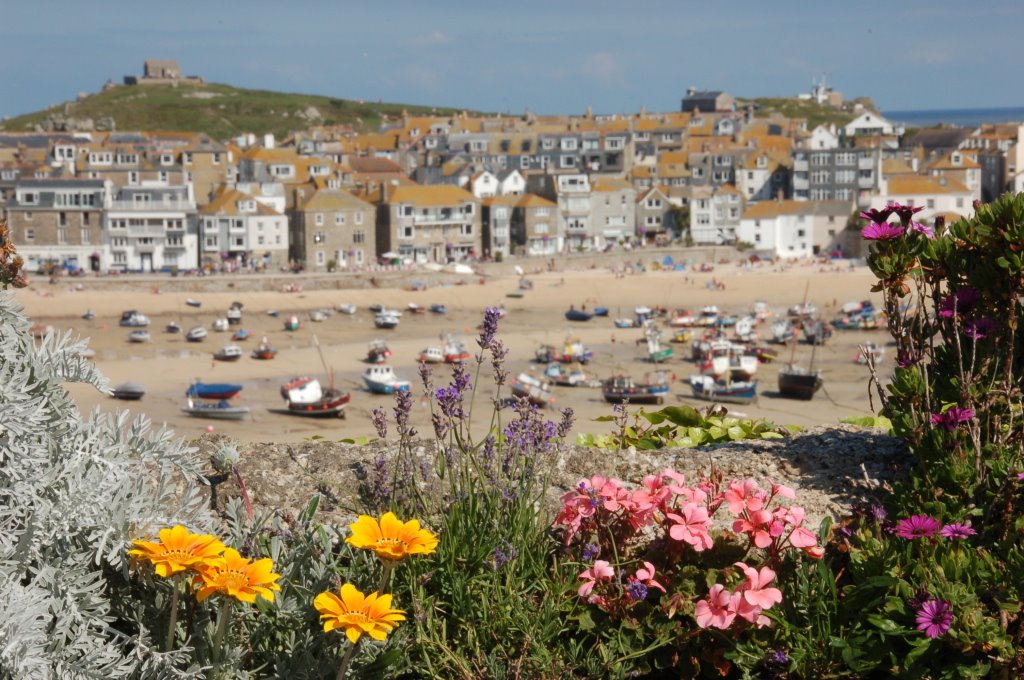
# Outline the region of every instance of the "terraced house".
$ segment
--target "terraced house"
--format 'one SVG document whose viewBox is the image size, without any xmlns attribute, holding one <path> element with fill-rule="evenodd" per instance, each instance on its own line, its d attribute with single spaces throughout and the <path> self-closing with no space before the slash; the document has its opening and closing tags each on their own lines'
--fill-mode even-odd
<svg viewBox="0 0 1024 680">
<path fill-rule="evenodd" d="M 102 268 L 126 271 L 153 271 L 197 268 L 199 264 L 199 248 L 196 223 L 196 204 L 191 184 L 165 186 L 121 187 L 106 201 L 103 223 L 103 237 L 104 253 Z"/>
<path fill-rule="evenodd" d="M 111 188 L 109 181 L 68 178 L 28 179 L 17 181 L 6 204 L 5 209 L 14 240 L 18 243 L 19 254 L 25 259 L 27 271 L 38 271 L 40 267 L 48 263 L 97 271 L 105 270 L 106 265 L 101 237 L 103 209 Z"/>
<path fill-rule="evenodd" d="M 372 204 L 364 201 L 343 190 L 318 189 L 307 198 L 297 193 L 295 208 L 291 211 L 290 242 L 290 258 L 312 272 L 359 267 L 376 261 L 376 209 Z"/>
<path fill-rule="evenodd" d="M 223 189 L 213 200 L 198 211 L 199 232 L 202 264 L 218 265 L 225 261 L 230 261 L 240 268 L 277 268 L 288 264 L 289 246 L 288 219 L 284 213 L 276 210 L 253 196 L 234 189 Z"/>
<path fill-rule="evenodd" d="M 393 187 L 378 207 L 377 224 L 377 249 L 379 253 L 392 252 L 419 262 L 445 263 L 479 256 L 482 252 L 481 202 L 468 191 L 451 185 L 405 185 Z"/>
</svg>

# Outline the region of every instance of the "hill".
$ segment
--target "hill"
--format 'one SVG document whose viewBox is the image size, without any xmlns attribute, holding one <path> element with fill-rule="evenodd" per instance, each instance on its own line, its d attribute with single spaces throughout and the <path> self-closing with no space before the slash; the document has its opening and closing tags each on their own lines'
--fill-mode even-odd
<svg viewBox="0 0 1024 680">
<path fill-rule="evenodd" d="M 361 102 L 330 97 L 237 88 L 220 84 L 209 83 L 200 85 L 154 85 L 134 86 L 120 85 L 47 109 L 11 118 L 0 125 L 0 129 L 8 131 L 31 131 L 41 127 L 52 130 L 53 123 L 70 119 L 81 121 L 90 120 L 101 128 L 112 120 L 116 130 L 167 130 L 204 132 L 215 139 L 224 140 L 242 133 L 274 133 L 279 139 L 291 131 L 316 124 L 348 125 L 360 131 L 377 130 L 383 116 L 400 116 L 403 110 L 412 115 L 451 115 L 459 110 L 392 103 Z"/>
<path fill-rule="evenodd" d="M 817 103 L 812 100 L 806 100 L 795 98 L 783 98 L 756 98 L 749 100 L 737 100 L 738 107 L 750 102 L 754 103 L 757 107 L 755 117 L 766 117 L 772 113 L 777 112 L 789 118 L 806 118 L 808 123 L 808 130 L 812 130 L 819 125 L 832 123 L 838 126 L 844 126 L 855 118 L 854 114 Z"/>
</svg>

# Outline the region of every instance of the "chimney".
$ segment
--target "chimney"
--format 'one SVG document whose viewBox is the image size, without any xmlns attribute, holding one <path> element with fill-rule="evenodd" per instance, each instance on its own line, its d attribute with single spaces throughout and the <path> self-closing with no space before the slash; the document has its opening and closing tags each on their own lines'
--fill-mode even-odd
<svg viewBox="0 0 1024 680">
<path fill-rule="evenodd" d="M 264 148 L 269 149 L 273 149 L 275 146 L 275 136 L 271 133 L 267 133 L 264 135 L 263 144 Z"/>
</svg>

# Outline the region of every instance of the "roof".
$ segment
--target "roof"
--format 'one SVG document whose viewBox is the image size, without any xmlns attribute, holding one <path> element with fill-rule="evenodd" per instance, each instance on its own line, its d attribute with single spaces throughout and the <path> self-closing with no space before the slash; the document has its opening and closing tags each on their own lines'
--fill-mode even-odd
<svg viewBox="0 0 1024 680">
<path fill-rule="evenodd" d="M 888 195 L 910 195 L 937 194 L 970 193 L 969 189 L 962 183 L 952 178 L 939 176 L 939 177 L 916 175 L 898 175 L 888 179 Z"/>
<path fill-rule="evenodd" d="M 623 179 L 613 178 L 597 178 L 591 181 L 591 189 L 595 192 L 612 192 L 626 190 L 632 190 L 632 184 Z"/>
<path fill-rule="evenodd" d="M 373 209 L 372 205 L 354 196 L 349 192 L 341 190 L 319 189 L 312 194 L 302 205 L 301 211 L 361 210 Z"/>
<path fill-rule="evenodd" d="M 376 157 L 363 156 L 349 158 L 349 165 L 353 172 L 364 173 L 368 174 L 373 173 L 403 173 L 402 167 L 397 163 L 388 159 Z"/>
<path fill-rule="evenodd" d="M 214 197 L 212 201 L 201 208 L 198 213 L 205 215 L 232 215 L 255 214 L 267 216 L 281 216 L 281 213 L 255 199 L 252 195 L 233 189 L 227 189 Z M 246 213 L 239 210 L 238 205 L 239 201 L 254 201 L 256 209 L 254 213 L 250 212 Z"/>
<path fill-rule="evenodd" d="M 521 197 L 519 202 L 517 203 L 517 207 L 524 208 L 534 208 L 545 207 L 552 208 L 557 207 L 556 203 L 535 194 L 526 194 Z"/>
<path fill-rule="evenodd" d="M 507 206 L 514 207 L 518 205 L 522 198 L 520 195 L 503 195 L 499 196 L 493 196 L 482 199 L 482 205 L 487 206 Z"/>
<path fill-rule="evenodd" d="M 772 201 L 768 200 L 750 204 L 747 210 L 742 214 L 741 219 L 771 219 L 783 215 L 823 215 L 846 216 L 853 210 L 853 203 L 844 201 L 798 201 L 794 200 Z"/>
<path fill-rule="evenodd" d="M 459 187 L 441 184 L 442 185 L 407 185 L 394 188 L 388 201 L 389 204 L 406 203 L 422 206 L 445 206 L 469 202 L 476 202 L 475 195 Z"/>
<path fill-rule="evenodd" d="M 900 158 L 884 159 L 881 167 L 883 175 L 889 177 L 897 175 L 911 175 L 916 173 L 912 166 L 905 160 Z"/>
</svg>

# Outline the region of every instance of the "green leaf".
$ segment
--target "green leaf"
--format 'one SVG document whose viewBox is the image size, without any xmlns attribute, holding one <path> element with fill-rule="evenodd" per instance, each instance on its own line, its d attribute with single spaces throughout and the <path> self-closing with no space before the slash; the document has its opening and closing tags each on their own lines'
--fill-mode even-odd
<svg viewBox="0 0 1024 680">
<path fill-rule="evenodd" d="M 746 434 L 742 427 L 735 425 L 728 428 L 727 432 L 730 439 L 735 440 L 741 440 L 745 438 Z"/>
<path fill-rule="evenodd" d="M 670 406 L 659 411 L 666 418 L 677 425 L 685 427 L 692 427 L 701 425 L 702 419 L 699 412 L 694 408 L 687 406 Z"/>
</svg>

